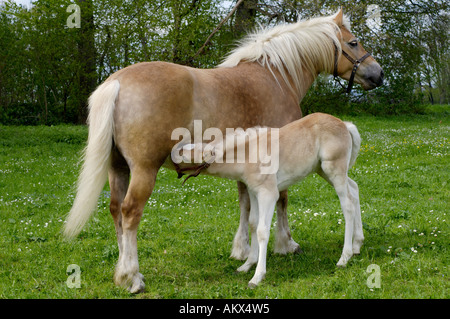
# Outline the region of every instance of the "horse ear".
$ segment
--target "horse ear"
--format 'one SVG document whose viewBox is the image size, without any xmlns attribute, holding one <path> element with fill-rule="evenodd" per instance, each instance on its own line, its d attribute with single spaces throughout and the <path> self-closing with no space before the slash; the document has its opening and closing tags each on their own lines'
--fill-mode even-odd
<svg viewBox="0 0 450 319">
<path fill-rule="evenodd" d="M 341 7 L 338 12 L 335 15 L 333 19 L 338 26 L 341 27 L 343 24 L 343 11 Z"/>
</svg>

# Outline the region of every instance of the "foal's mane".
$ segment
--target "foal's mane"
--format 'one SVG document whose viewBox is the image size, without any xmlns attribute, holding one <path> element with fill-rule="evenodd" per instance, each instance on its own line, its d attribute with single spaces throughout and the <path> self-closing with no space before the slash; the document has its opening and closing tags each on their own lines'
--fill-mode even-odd
<svg viewBox="0 0 450 319">
<path fill-rule="evenodd" d="M 232 51 L 218 67 L 234 67 L 243 61 L 252 62 L 258 62 L 261 66 L 266 67 L 272 72 L 272 68 L 278 70 L 286 83 L 290 85 L 287 75 L 290 75 L 296 89 L 299 90 L 302 88 L 303 73 L 306 69 L 314 78 L 320 71 L 333 72 L 335 45 L 340 53 L 341 49 L 340 41 L 337 36 L 340 32 L 339 26 L 334 22 L 335 15 L 324 17 L 319 17 L 304 21 L 300 21 L 296 23 L 279 25 L 272 28 L 264 28 L 248 35 L 244 39 L 239 42 L 239 46 Z M 344 16 L 343 25 L 350 30 L 348 19 Z"/>
</svg>

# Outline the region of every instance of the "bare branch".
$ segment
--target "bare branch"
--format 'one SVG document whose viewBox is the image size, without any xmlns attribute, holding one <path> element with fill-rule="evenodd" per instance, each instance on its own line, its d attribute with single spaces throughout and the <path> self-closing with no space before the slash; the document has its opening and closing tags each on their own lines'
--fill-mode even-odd
<svg viewBox="0 0 450 319">
<path fill-rule="evenodd" d="M 209 36 L 205 42 L 200 48 L 194 55 L 191 59 L 192 60 L 196 58 L 196 57 L 200 55 L 207 45 L 208 45 L 212 38 L 223 25 L 234 13 L 239 6 L 243 1 L 244 0 L 239 0 L 230 12 L 219 24 Z"/>
</svg>

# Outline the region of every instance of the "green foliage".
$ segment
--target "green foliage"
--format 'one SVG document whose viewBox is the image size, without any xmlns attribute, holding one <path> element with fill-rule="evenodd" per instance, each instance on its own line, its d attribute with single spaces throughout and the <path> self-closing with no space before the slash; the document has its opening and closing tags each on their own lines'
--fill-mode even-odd
<svg viewBox="0 0 450 319">
<path fill-rule="evenodd" d="M 154 0 L 75 1 L 81 6 L 82 18 L 81 28 L 67 28 L 66 21 L 71 13 L 66 12 L 67 6 L 74 2 L 69 0 L 34 0 L 32 9 L 26 9 L 9 0 L 0 6 L 0 124 L 28 124 L 83 123 L 86 111 L 86 101 L 89 93 L 112 73 L 131 64 L 145 61 L 162 60 L 204 68 L 214 68 L 233 47 L 243 23 L 236 13 L 221 27 L 201 53 L 196 55 L 211 33 L 228 13 L 235 3 L 218 0 Z M 396 1 L 374 0 L 369 4 L 377 4 L 381 10 L 381 26 L 367 26 L 367 0 L 345 1 L 342 5 L 352 24 L 352 31 L 375 57 L 385 71 L 385 85 L 370 92 L 363 92 L 357 84 L 351 96 L 342 95 L 340 88 L 329 78 L 321 76 L 302 103 L 305 114 L 317 110 L 346 113 L 397 114 L 423 111 L 422 102 L 448 104 L 450 91 L 449 28 L 449 1 L 439 0 Z M 282 1 L 260 0 L 245 0 L 244 5 L 251 13 L 250 25 L 271 25 L 335 13 L 340 4 L 333 1 L 286 0 Z"/>
<path fill-rule="evenodd" d="M 307 113 L 320 110 L 336 113 L 366 113 L 379 115 L 388 114 L 421 113 L 424 109 L 423 100 L 434 87 L 435 102 L 448 103 L 449 99 L 448 91 L 450 86 L 449 41 L 448 33 L 449 25 L 449 2 L 440 0 L 434 1 L 423 0 L 406 2 L 401 0 L 395 1 L 375 0 L 370 2 L 364 1 L 343 2 L 344 12 L 349 16 L 353 32 L 367 50 L 370 51 L 383 68 L 385 76 L 385 82 L 383 86 L 365 93 L 357 84 L 350 96 L 338 96 L 342 91 L 339 86 L 333 85 L 331 78 L 320 78 L 309 92 L 302 104 L 302 109 Z M 318 15 L 316 13 L 327 14 L 335 12 L 339 4 L 334 1 L 324 1 L 319 4 L 315 2 L 299 0 L 286 1 L 286 6 L 278 11 L 281 17 L 293 17 L 292 12 L 297 11 L 303 19 Z M 379 5 L 381 25 L 373 26 L 367 23 L 369 16 L 366 10 L 369 4 Z"/>
<path fill-rule="evenodd" d="M 50 124 L 54 121 L 58 122 L 62 121 L 75 122 L 72 109 L 79 103 L 70 98 L 76 89 L 75 80 L 78 75 L 77 43 L 80 35 L 72 29 L 65 27 L 67 15 L 65 9 L 71 1 L 60 1 L 41 0 L 34 2 L 33 10 L 28 10 L 9 1 L 0 9 L 0 16 L 2 20 L 0 27 L 0 33 L 11 38 L 7 45 L 0 45 L 0 52 L 6 59 L 0 74 L 0 106 L 2 124 Z M 30 118 L 34 118 L 34 123 L 30 123 Z M 23 110 L 15 109 L 22 106 Z"/>
</svg>

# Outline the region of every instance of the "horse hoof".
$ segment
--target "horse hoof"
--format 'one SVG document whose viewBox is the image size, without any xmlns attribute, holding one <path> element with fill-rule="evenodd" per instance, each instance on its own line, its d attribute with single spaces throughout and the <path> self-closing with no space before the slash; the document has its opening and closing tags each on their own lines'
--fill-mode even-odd
<svg viewBox="0 0 450 319">
<path fill-rule="evenodd" d="M 249 271 L 252 266 L 252 264 L 244 263 L 243 265 L 236 269 L 238 270 L 235 270 L 239 273 L 243 273 L 243 272 L 245 273 Z"/>
<path fill-rule="evenodd" d="M 337 264 L 336 263 L 337 267 L 341 268 L 345 268 L 347 264 L 347 261 L 343 258 L 341 257 Z"/>
<path fill-rule="evenodd" d="M 280 240 L 275 246 L 274 253 L 279 254 L 285 255 L 289 253 L 298 254 L 303 253 L 303 252 L 299 245 L 294 240 L 290 239 L 289 242 L 285 243 L 282 243 Z"/>
<path fill-rule="evenodd" d="M 294 249 L 293 253 L 296 254 L 302 254 L 303 252 L 299 245 L 296 245 L 298 246 Z"/>
<path fill-rule="evenodd" d="M 257 284 L 250 282 L 249 281 L 248 287 L 249 289 L 253 289 L 257 287 Z"/>
<path fill-rule="evenodd" d="M 256 288 L 261 281 L 265 278 L 265 274 L 258 274 L 260 275 L 255 274 L 255 276 L 249 281 L 248 286 L 251 290 L 252 289 Z"/>
<path fill-rule="evenodd" d="M 230 258 L 243 261 L 247 259 L 249 255 L 250 251 L 250 246 L 247 245 L 245 248 L 241 248 L 241 249 L 234 247 L 230 256 Z"/>
<path fill-rule="evenodd" d="M 133 283 L 128 289 L 129 292 L 135 294 L 143 292 L 145 289 L 145 283 L 143 282 L 143 278 L 142 274 L 140 274 L 134 279 Z"/>
</svg>

